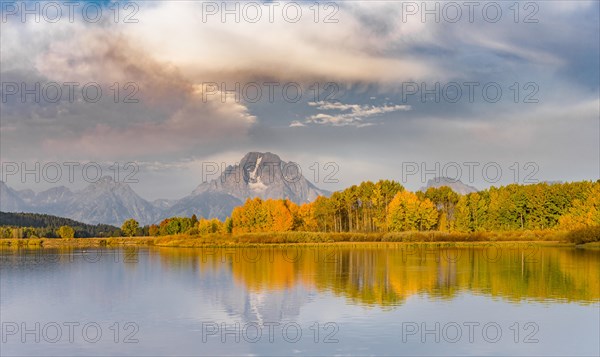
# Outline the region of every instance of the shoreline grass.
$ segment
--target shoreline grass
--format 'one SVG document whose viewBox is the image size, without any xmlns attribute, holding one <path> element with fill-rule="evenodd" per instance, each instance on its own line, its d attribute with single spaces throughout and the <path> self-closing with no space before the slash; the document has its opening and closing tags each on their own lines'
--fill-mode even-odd
<svg viewBox="0 0 600 357">
<path fill-rule="evenodd" d="M 289 232 L 229 234 L 212 234 L 200 236 L 179 235 L 151 237 L 74 238 L 69 239 L 55 238 L 44 238 L 0 239 L 0 247 L 17 247 L 23 248 L 32 247 L 55 248 L 69 247 L 76 248 L 139 246 L 176 247 L 188 248 L 199 247 L 223 247 L 277 245 L 319 245 L 353 243 L 376 243 L 380 244 L 391 243 L 491 243 L 513 242 L 528 243 L 534 242 L 565 246 L 583 246 L 593 248 L 600 248 L 598 240 L 598 230 L 591 230 L 583 233 L 562 231 L 546 230 L 540 231 L 479 232 L 469 233 L 427 232 L 366 233 Z"/>
</svg>

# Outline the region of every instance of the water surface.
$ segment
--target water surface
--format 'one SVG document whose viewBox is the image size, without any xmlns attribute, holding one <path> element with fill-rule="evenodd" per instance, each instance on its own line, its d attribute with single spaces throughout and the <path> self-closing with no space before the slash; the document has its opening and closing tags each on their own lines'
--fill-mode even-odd
<svg viewBox="0 0 600 357">
<path fill-rule="evenodd" d="M 600 250 L 546 247 L 531 244 L 493 245 L 454 248 L 399 244 L 377 245 L 348 245 L 318 247 L 197 249 L 171 248 L 150 248 L 63 250 L 5 250 L 0 253 L 0 302 L 2 329 L 2 355 L 312 355 L 598 355 L 600 351 Z"/>
</svg>

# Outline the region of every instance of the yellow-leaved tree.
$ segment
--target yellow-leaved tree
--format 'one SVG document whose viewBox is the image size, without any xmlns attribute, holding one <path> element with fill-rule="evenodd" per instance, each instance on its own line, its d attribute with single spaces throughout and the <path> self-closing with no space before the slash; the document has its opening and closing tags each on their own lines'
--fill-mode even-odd
<svg viewBox="0 0 600 357">
<path fill-rule="evenodd" d="M 197 223 L 198 234 L 202 235 L 214 233 L 226 233 L 225 224 L 219 220 L 215 218 L 211 219 L 207 219 L 201 218 Z"/>
<path fill-rule="evenodd" d="M 268 222 L 267 231 L 277 232 L 290 231 L 294 228 L 294 216 L 292 212 L 293 210 L 297 210 L 297 206 L 293 202 L 286 200 L 266 200 L 263 204 L 267 210 Z"/>
<path fill-rule="evenodd" d="M 600 184 L 596 183 L 592 187 L 586 199 L 575 199 L 567 214 L 564 215 L 559 218 L 559 224 L 561 228 L 569 230 L 574 230 L 594 226 L 600 226 Z"/>
<path fill-rule="evenodd" d="M 68 226 L 61 226 L 58 230 L 57 232 L 60 237 L 63 238 L 74 238 L 75 232 L 75 231 L 72 227 Z"/>
<path fill-rule="evenodd" d="M 388 226 L 391 231 L 430 230 L 436 226 L 438 219 L 438 213 L 433 203 L 428 199 L 421 200 L 416 194 L 408 191 L 403 191 L 396 194 L 388 206 Z"/>
<path fill-rule="evenodd" d="M 297 220 L 297 230 L 302 231 L 315 232 L 319 230 L 318 222 L 316 216 L 315 207 L 315 203 L 311 202 L 299 206 L 297 210 L 294 214 Z"/>
<path fill-rule="evenodd" d="M 244 205 L 235 208 L 232 213 L 231 220 L 233 225 L 232 229 L 233 233 L 260 232 L 276 232 L 289 231 L 293 229 L 295 225 L 295 220 L 294 213 L 299 209 L 293 202 L 286 200 L 274 200 L 270 199 L 264 200 L 258 198 L 246 200 Z"/>
</svg>

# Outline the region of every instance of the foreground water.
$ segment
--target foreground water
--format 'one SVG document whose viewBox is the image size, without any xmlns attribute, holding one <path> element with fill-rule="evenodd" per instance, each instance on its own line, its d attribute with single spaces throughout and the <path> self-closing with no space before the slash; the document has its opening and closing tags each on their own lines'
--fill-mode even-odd
<svg viewBox="0 0 600 357">
<path fill-rule="evenodd" d="M 541 247 L 533 244 L 443 248 L 415 245 L 390 244 L 386 245 L 352 245 L 315 247 L 198 249 L 168 248 L 134 248 L 115 250 L 10 250 L 0 252 L 0 318 L 2 325 L 1 355 L 19 355 L 318 355 L 600 355 L 600 251 L 569 248 Z"/>
</svg>

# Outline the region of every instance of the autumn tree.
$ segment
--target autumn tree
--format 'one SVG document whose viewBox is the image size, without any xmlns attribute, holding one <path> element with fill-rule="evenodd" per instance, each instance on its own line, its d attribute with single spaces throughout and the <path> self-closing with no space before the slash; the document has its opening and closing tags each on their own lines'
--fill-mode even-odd
<svg viewBox="0 0 600 357">
<path fill-rule="evenodd" d="M 419 199 L 417 195 L 411 192 L 403 191 L 396 194 L 390 203 L 389 207 L 388 224 L 389 229 L 393 231 L 428 230 L 432 229 L 437 224 L 438 214 L 434 204 L 428 199 Z"/>
<path fill-rule="evenodd" d="M 388 231 L 388 214 L 390 202 L 400 192 L 404 192 L 404 187 L 399 183 L 395 181 L 385 180 L 381 180 L 374 184 L 372 202 L 373 200 L 374 218 L 374 222 L 375 226 L 378 231 Z"/>
<path fill-rule="evenodd" d="M 288 200 L 267 200 L 263 202 L 267 213 L 269 223 L 267 227 L 267 231 L 279 232 L 290 231 L 294 228 L 295 221 L 293 212 L 297 210 L 297 206 L 292 202 Z"/>
<path fill-rule="evenodd" d="M 206 219 L 202 218 L 198 221 L 197 226 L 198 234 L 202 235 L 216 233 L 225 233 L 225 227 L 224 223 L 215 218 L 213 219 Z"/>
<path fill-rule="evenodd" d="M 57 232 L 60 237 L 63 238 L 74 238 L 75 234 L 75 230 L 72 227 L 68 226 L 61 226 L 58 230 Z"/>
<path fill-rule="evenodd" d="M 153 237 L 159 235 L 159 227 L 155 224 L 153 224 L 149 226 L 148 234 Z"/>
<path fill-rule="evenodd" d="M 229 234 L 233 232 L 233 221 L 230 216 L 225 220 L 224 225 L 225 233 L 227 233 Z"/>
<path fill-rule="evenodd" d="M 319 231 L 319 226 L 317 218 L 315 211 L 316 207 L 315 202 L 304 204 L 299 207 L 294 214 L 295 220 L 295 230 L 302 231 L 314 232 Z"/>
<path fill-rule="evenodd" d="M 559 220 L 561 228 L 573 230 L 594 226 L 600 226 L 600 184 L 596 183 L 591 189 L 585 200 L 575 199 L 572 206 L 564 216 L 561 216 Z"/>
<path fill-rule="evenodd" d="M 131 237 L 135 236 L 137 232 L 139 225 L 139 223 L 134 219 L 127 219 L 123 224 L 121 228 L 122 233 L 126 236 Z"/>
<path fill-rule="evenodd" d="M 449 187 L 447 186 L 443 186 L 438 188 L 432 187 L 428 188 L 424 193 L 418 193 L 418 197 L 429 199 L 436 207 L 440 213 L 437 228 L 438 230 L 443 231 L 452 230 L 454 223 L 454 213 L 455 207 L 458 202 L 460 196 Z"/>
<path fill-rule="evenodd" d="M 294 228 L 295 220 L 293 211 L 297 210 L 297 206 L 289 200 L 275 200 L 269 199 L 264 201 L 258 197 L 253 199 L 248 199 L 245 204 L 234 209 L 231 217 L 233 226 L 232 229 L 233 233 L 258 232 L 272 232 L 289 231 Z"/>
<path fill-rule="evenodd" d="M 317 231 L 326 232 L 337 232 L 336 228 L 335 211 L 332 201 L 328 198 L 323 196 L 319 196 L 311 205 L 311 210 L 312 218 L 317 226 Z"/>
<path fill-rule="evenodd" d="M 486 192 L 483 191 L 479 192 L 471 193 L 465 196 L 461 196 L 455 207 L 455 227 L 457 231 L 468 232 L 485 230 L 485 226 L 488 220 L 487 213 L 488 204 L 487 203 L 487 197 L 490 195 Z"/>
<path fill-rule="evenodd" d="M 166 235 L 170 235 L 181 234 L 187 232 L 192 226 L 192 222 L 191 218 L 185 217 L 171 217 L 173 218 L 168 218 L 160 222 L 159 227 L 159 234 L 162 236 Z"/>
</svg>

